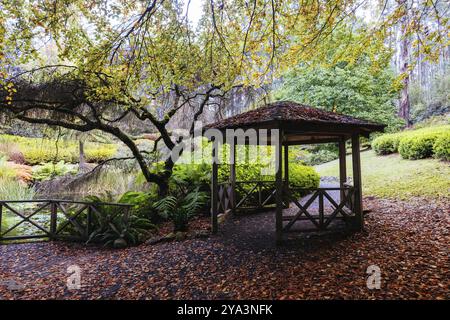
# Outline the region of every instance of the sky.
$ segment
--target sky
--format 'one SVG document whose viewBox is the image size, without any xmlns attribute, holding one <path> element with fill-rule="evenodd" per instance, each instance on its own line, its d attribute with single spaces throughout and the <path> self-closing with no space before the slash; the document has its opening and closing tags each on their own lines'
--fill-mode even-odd
<svg viewBox="0 0 450 320">
<path fill-rule="evenodd" d="M 195 26 L 197 25 L 200 19 L 202 14 L 202 10 L 203 0 L 185 0 L 184 7 L 184 11 L 185 13 L 188 6 L 189 4 L 188 18 L 190 22 L 191 23 Z"/>
<path fill-rule="evenodd" d="M 197 25 L 201 17 L 202 13 L 202 8 L 204 0 L 184 0 L 183 9 L 185 13 L 189 4 L 188 18 L 191 23 L 195 26 Z M 373 10 L 376 5 L 377 7 L 377 2 L 372 0 L 362 0 L 363 5 L 359 6 L 356 12 L 359 17 L 362 18 L 368 22 L 373 20 L 376 18 L 373 14 Z"/>
</svg>

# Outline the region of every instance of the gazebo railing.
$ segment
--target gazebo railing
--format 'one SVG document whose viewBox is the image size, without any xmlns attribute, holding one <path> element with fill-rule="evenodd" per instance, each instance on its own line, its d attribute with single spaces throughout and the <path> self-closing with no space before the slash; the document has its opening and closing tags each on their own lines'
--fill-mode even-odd
<svg viewBox="0 0 450 320">
<path fill-rule="evenodd" d="M 236 205 L 235 210 L 243 210 L 260 209 L 273 208 L 275 204 L 275 200 L 276 190 L 274 181 L 236 181 Z"/>
<path fill-rule="evenodd" d="M 219 183 L 218 186 L 218 202 L 217 204 L 219 213 L 228 213 L 233 207 L 233 193 L 231 184 L 229 182 L 225 182 L 223 183 Z"/>
<path fill-rule="evenodd" d="M 288 189 L 284 183 L 283 190 L 283 205 L 284 209 L 297 209 L 296 213 L 283 216 L 284 225 L 283 230 L 288 232 L 297 221 L 309 221 L 318 229 L 325 229 L 330 225 L 333 220 L 338 219 L 350 220 L 354 215 L 353 209 L 354 197 L 354 187 L 350 185 L 345 185 L 342 187 L 323 187 L 312 189 L 306 189 L 290 187 Z M 268 209 L 274 209 L 276 205 L 276 192 L 275 181 L 235 181 L 235 193 L 230 182 L 219 183 L 218 188 L 218 213 L 225 213 L 233 210 L 234 212 L 239 213 L 255 210 Z"/>
<path fill-rule="evenodd" d="M 22 240 L 39 239 L 39 238 L 50 239 L 87 240 L 92 230 L 93 217 L 95 213 L 100 214 L 100 208 L 103 206 L 110 206 L 118 209 L 113 213 L 114 217 L 121 214 L 125 220 L 128 219 L 129 209 L 132 205 L 115 203 L 96 203 L 79 201 L 59 200 L 32 200 L 10 201 L 0 200 L 0 241 Z"/>
<path fill-rule="evenodd" d="M 273 209 L 275 206 L 275 197 L 276 193 L 274 181 L 258 181 L 235 181 L 235 192 L 233 192 L 233 187 L 231 182 L 223 182 L 218 184 L 218 213 L 225 213 L 233 209 L 236 212 L 240 212 L 264 209 Z"/>
<path fill-rule="evenodd" d="M 287 231 L 291 229 L 294 224 L 298 221 L 309 221 L 313 224 L 315 228 L 322 230 L 326 229 L 334 219 L 341 219 L 349 221 L 354 217 L 354 213 L 349 204 L 353 202 L 354 192 L 354 188 L 351 186 L 346 186 L 342 187 L 330 187 L 318 188 L 314 190 L 308 199 L 305 199 L 303 203 L 295 196 L 292 189 L 288 191 L 284 190 L 284 197 L 287 197 L 289 202 L 295 206 L 298 209 L 296 213 L 292 215 L 283 215 L 283 221 L 287 221 L 283 228 L 283 231 Z M 335 192 L 341 194 L 337 197 L 332 196 L 331 192 Z"/>
</svg>

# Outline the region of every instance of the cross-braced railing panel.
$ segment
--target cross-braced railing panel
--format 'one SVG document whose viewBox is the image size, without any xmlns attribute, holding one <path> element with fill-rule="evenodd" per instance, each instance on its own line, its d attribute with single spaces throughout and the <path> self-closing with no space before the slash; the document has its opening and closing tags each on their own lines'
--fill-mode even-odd
<svg viewBox="0 0 450 320">
<path fill-rule="evenodd" d="M 230 183 L 222 183 L 218 185 L 218 204 L 217 202 L 218 209 L 218 213 L 226 213 L 232 209 L 233 205 L 233 196 L 232 187 Z"/>
<path fill-rule="evenodd" d="M 342 197 L 345 197 L 347 200 L 346 206 L 352 211 L 354 210 L 354 200 L 355 202 L 354 195 L 354 189 L 351 185 L 347 184 L 345 184 L 345 185 L 341 192 L 342 192 Z M 351 195 L 348 194 L 351 193 Z"/>
<path fill-rule="evenodd" d="M 128 210 L 130 206 L 126 204 L 81 202 L 64 200 L 25 200 L 23 201 L 0 201 L 0 241 L 11 240 L 22 240 L 38 238 L 47 238 L 51 239 L 62 238 L 70 238 L 74 239 L 87 240 L 92 228 L 93 217 L 95 214 L 102 215 L 100 208 L 106 206 L 111 206 L 115 209 L 110 217 L 113 218 L 122 213 L 125 220 L 128 218 Z"/>
<path fill-rule="evenodd" d="M 340 187 L 324 187 L 312 189 L 304 189 L 287 186 L 287 182 L 283 182 L 282 191 L 282 204 L 284 213 L 291 213 L 281 217 L 285 223 L 282 231 L 288 231 L 299 221 L 309 221 L 315 229 L 327 229 L 332 222 L 337 219 L 341 219 L 348 221 L 356 215 L 353 211 L 354 196 L 355 190 L 353 186 L 347 185 Z M 244 212 L 257 209 L 274 209 L 276 206 L 276 187 L 274 181 L 235 181 L 235 191 L 231 182 L 226 182 L 218 184 L 217 205 L 217 213 L 225 213 L 234 209 L 234 212 Z M 292 214 L 292 209 L 296 210 Z"/>
<path fill-rule="evenodd" d="M 63 219 L 63 221 L 59 223 L 55 226 L 55 236 L 61 237 L 70 235 L 84 239 L 87 239 L 89 232 L 89 220 L 91 219 L 92 205 L 83 203 L 79 204 L 68 203 L 66 204 L 61 203 L 57 203 L 57 208 Z"/>
<path fill-rule="evenodd" d="M 288 201 L 296 206 L 297 212 L 292 215 L 287 215 L 283 216 L 283 220 L 288 222 L 284 226 L 283 231 L 287 231 L 291 229 L 294 224 L 298 221 L 308 221 L 312 223 L 314 227 L 321 230 L 325 229 L 330 225 L 332 221 L 338 218 L 346 220 L 354 216 L 352 209 L 348 207 L 348 203 L 350 203 L 354 193 L 353 187 L 348 186 L 341 188 L 317 188 L 311 193 L 310 197 L 301 201 L 295 194 L 294 190 L 290 189 L 283 190 L 283 195 Z M 307 190 L 296 190 L 299 192 Z M 344 196 L 341 198 L 340 194 Z"/>
<path fill-rule="evenodd" d="M 8 202 L 0 203 L 0 239 L 5 239 L 14 238 L 18 239 L 25 238 L 37 238 L 48 237 L 50 234 L 50 227 L 51 223 L 50 214 L 50 202 L 45 202 L 39 203 L 33 206 L 29 203 Z"/>
<path fill-rule="evenodd" d="M 236 181 L 236 210 L 246 210 L 268 208 L 273 208 L 275 201 L 276 190 L 274 181 Z"/>
</svg>

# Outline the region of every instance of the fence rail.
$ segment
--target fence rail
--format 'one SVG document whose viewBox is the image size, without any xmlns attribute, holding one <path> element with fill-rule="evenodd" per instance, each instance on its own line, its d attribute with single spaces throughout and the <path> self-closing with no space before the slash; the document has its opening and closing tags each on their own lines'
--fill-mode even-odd
<svg viewBox="0 0 450 320">
<path fill-rule="evenodd" d="M 117 203 L 96 203 L 84 201 L 78 201 L 47 199 L 40 200 L 0 200 L 0 241 L 23 240 L 45 238 L 52 240 L 62 238 L 76 240 L 87 240 L 92 230 L 94 214 L 101 214 L 101 208 L 107 206 L 117 209 L 114 216 L 123 215 L 123 219 L 128 219 L 130 205 Z M 28 223 L 28 228 L 23 227 Z"/>
<path fill-rule="evenodd" d="M 322 230 L 326 229 L 332 221 L 339 218 L 350 221 L 354 215 L 353 211 L 349 205 L 352 201 L 354 194 L 354 188 L 350 186 L 346 186 L 342 187 L 320 188 L 315 189 L 310 197 L 302 204 L 291 192 L 287 192 L 288 201 L 296 206 L 298 210 L 294 215 L 283 216 L 283 220 L 289 222 L 284 226 L 283 231 L 287 231 L 298 221 L 309 221 L 313 224 L 315 228 Z M 339 200 L 335 199 L 330 193 L 330 191 L 340 191 Z M 325 207 L 325 201 L 327 201 L 330 210 L 332 211 L 327 213 Z M 317 201 L 315 209 L 309 209 Z"/>
<path fill-rule="evenodd" d="M 284 184 L 282 194 L 283 207 L 286 209 L 290 207 L 296 206 L 298 210 L 294 215 L 289 215 L 283 216 L 284 226 L 283 231 L 287 231 L 298 221 L 308 220 L 318 229 L 326 229 L 334 219 L 339 219 L 350 220 L 354 215 L 353 209 L 354 197 L 354 187 L 350 185 L 345 185 L 342 187 L 320 187 L 312 189 L 297 188 Z M 276 200 L 276 190 L 275 181 L 236 181 L 234 193 L 231 182 L 218 183 L 218 213 L 225 213 L 231 210 L 235 212 L 243 212 L 251 210 L 270 209 L 274 209 Z M 301 204 L 300 197 L 310 194 L 309 198 L 305 197 Z"/>
</svg>

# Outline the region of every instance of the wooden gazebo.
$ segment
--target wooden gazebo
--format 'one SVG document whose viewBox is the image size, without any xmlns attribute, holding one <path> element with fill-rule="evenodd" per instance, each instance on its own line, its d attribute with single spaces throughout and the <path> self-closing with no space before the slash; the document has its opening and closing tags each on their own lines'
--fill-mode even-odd
<svg viewBox="0 0 450 320">
<path fill-rule="evenodd" d="M 208 125 L 205 129 L 214 129 L 225 136 L 230 130 L 242 129 L 267 130 L 265 131 L 278 130 L 277 141 L 264 141 L 268 144 L 275 146 L 275 158 L 276 164 L 275 181 L 236 181 L 236 144 L 260 144 L 259 141 L 240 140 L 234 139 L 230 144 L 230 174 L 229 181 L 218 183 L 218 163 L 217 158 L 219 143 L 213 143 L 213 162 L 212 166 L 211 207 L 212 229 L 214 233 L 218 231 L 218 214 L 239 211 L 250 196 L 249 192 L 242 194 L 241 199 L 236 199 L 236 191 L 245 183 L 254 185 L 251 192 L 259 194 L 254 198 L 259 199 L 251 205 L 257 209 L 269 208 L 269 202 L 275 210 L 275 224 L 276 240 L 279 244 L 283 239 L 283 233 L 289 230 L 296 221 L 306 220 L 311 222 L 315 228 L 321 230 L 326 229 L 334 219 L 343 219 L 358 230 L 362 230 L 363 226 L 360 150 L 360 136 L 367 136 L 372 132 L 384 130 L 384 125 L 287 101 L 268 104 L 259 108 Z M 306 203 L 301 203 L 293 195 L 293 189 L 289 182 L 289 171 L 288 150 L 290 145 L 315 144 L 321 143 L 339 143 L 339 186 L 332 188 L 319 188 L 307 191 L 312 195 Z M 352 153 L 353 185 L 347 184 L 346 155 L 346 140 L 351 140 Z M 291 202 L 298 207 L 298 213 L 288 216 L 283 216 L 283 211 Z M 312 202 L 318 200 L 318 214 L 314 215 L 308 209 Z M 324 212 L 324 199 L 333 206 L 333 211 L 328 216 Z M 330 191 L 339 192 L 341 201 L 336 201 L 329 195 Z M 246 206 L 244 210 L 248 210 L 250 206 Z"/>
</svg>

